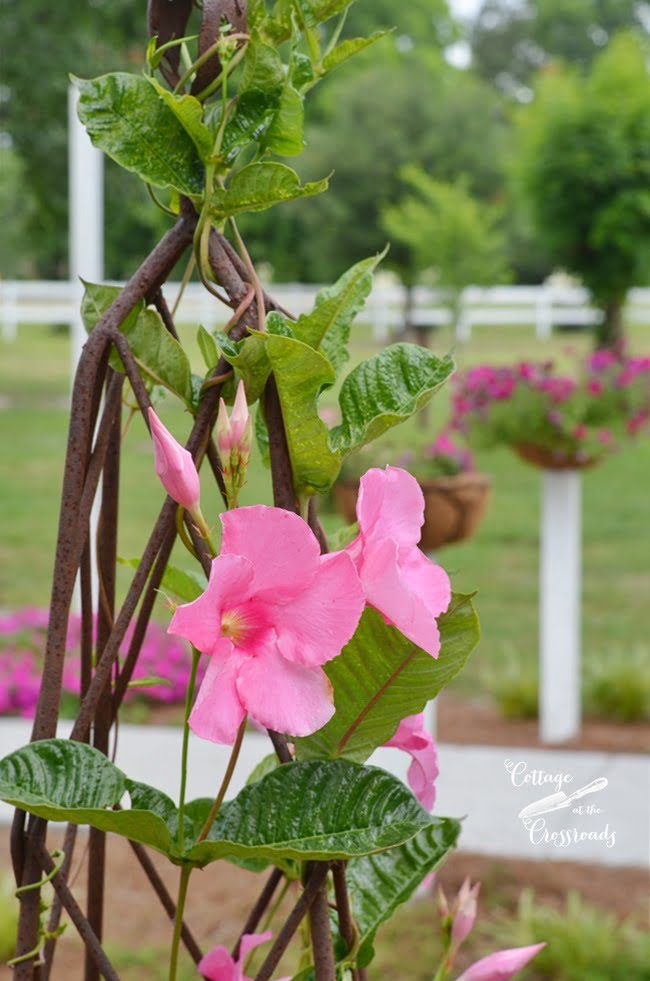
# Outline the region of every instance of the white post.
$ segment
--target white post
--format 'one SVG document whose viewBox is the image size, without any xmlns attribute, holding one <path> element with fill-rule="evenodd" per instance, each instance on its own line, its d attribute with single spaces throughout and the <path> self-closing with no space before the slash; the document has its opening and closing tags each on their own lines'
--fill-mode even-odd
<svg viewBox="0 0 650 981">
<path fill-rule="evenodd" d="M 579 734 L 581 719 L 580 631 L 581 581 L 581 476 L 578 470 L 551 471 L 546 469 L 543 474 L 540 557 L 540 737 L 546 743 L 562 742 Z"/>
<path fill-rule="evenodd" d="M 69 268 L 71 309 L 70 316 L 70 337 L 71 381 L 74 382 L 77 365 L 86 336 L 80 310 L 83 293 L 82 279 L 96 283 L 102 282 L 104 275 L 103 222 L 103 155 L 92 144 L 77 115 L 78 92 L 74 86 L 70 86 L 68 92 L 69 189 L 68 203 L 69 211 Z M 98 490 L 93 505 L 90 521 L 90 536 L 92 583 L 93 595 L 97 590 L 95 551 L 96 533 L 102 492 Z M 77 587 L 76 606 L 80 605 L 80 595 Z"/>
<path fill-rule="evenodd" d="M 80 314 L 80 305 L 83 292 L 81 278 L 95 283 L 103 281 L 104 272 L 103 241 L 103 155 L 92 144 L 77 115 L 78 91 L 71 84 L 68 95 L 69 186 L 69 276 L 71 283 L 72 312 L 70 321 L 71 335 L 71 367 L 74 374 L 86 336 Z"/>
</svg>

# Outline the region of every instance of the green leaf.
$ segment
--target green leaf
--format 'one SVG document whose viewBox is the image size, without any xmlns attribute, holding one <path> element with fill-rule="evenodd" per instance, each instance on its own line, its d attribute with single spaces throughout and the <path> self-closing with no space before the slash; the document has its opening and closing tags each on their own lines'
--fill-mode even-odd
<svg viewBox="0 0 650 981">
<path fill-rule="evenodd" d="M 88 824 L 101 830 L 117 833 L 167 854 L 174 848 L 167 821 L 171 813 L 172 802 L 157 790 L 131 781 L 100 752 L 86 744 L 71 740 L 53 739 L 33 743 L 0 760 L 0 799 L 50 821 L 69 821 L 79 824 Z M 113 810 L 114 806 L 121 803 L 127 791 L 131 795 L 131 809 Z"/>
<path fill-rule="evenodd" d="M 253 784 L 269 773 L 275 770 L 280 764 L 276 753 L 271 753 L 264 757 L 254 768 L 249 775 L 246 781 L 247 785 Z"/>
<path fill-rule="evenodd" d="M 330 432 L 330 442 L 333 449 L 338 450 L 344 455 L 381 435 L 390 428 L 404 421 L 428 403 L 434 393 L 451 375 L 455 366 L 450 355 L 442 359 L 419 345 L 400 343 L 387 348 L 374 357 L 362 362 L 353 369 L 343 383 L 339 398 L 343 423 Z"/>
<path fill-rule="evenodd" d="M 329 448 L 328 429 L 317 413 L 317 401 L 324 387 L 331 386 L 335 379 L 334 371 L 325 357 L 311 347 L 293 338 L 277 335 L 267 335 L 266 349 L 276 380 L 294 478 L 294 483 L 297 493 L 323 492 L 330 488 L 340 471 L 340 455 Z"/>
<path fill-rule="evenodd" d="M 262 402 L 260 402 L 257 409 L 255 417 L 255 432 L 256 442 L 262 463 L 267 469 L 270 468 L 270 450 L 268 428 L 265 419 Z"/>
<path fill-rule="evenodd" d="M 195 143 L 178 116 L 160 96 L 144 76 L 113 72 L 92 80 L 73 79 L 80 92 L 78 113 L 94 144 L 123 167 L 138 174 L 143 180 L 157 187 L 171 187 L 186 195 L 198 197 L 203 194 L 205 182 L 204 170 Z"/>
<path fill-rule="evenodd" d="M 398 779 L 378 768 L 361 766 L 343 761 L 329 762 L 312 761 L 282 765 L 256 782 L 245 787 L 234 800 L 224 805 L 207 839 L 189 850 L 187 858 L 201 866 L 227 854 L 242 858 L 263 858 L 275 863 L 283 859 L 322 860 L 351 857 L 378 852 L 404 842 L 432 823 L 432 818 Z"/>
<path fill-rule="evenodd" d="M 204 592 L 207 587 L 207 579 L 201 571 L 195 570 L 183 570 L 168 563 L 161 581 L 161 590 L 170 592 L 187 602 L 191 602 Z M 126 558 L 118 557 L 118 563 L 137 569 L 140 562 L 140 558 Z"/>
<path fill-rule="evenodd" d="M 197 342 L 208 371 L 214 368 L 219 360 L 219 354 L 216 341 L 212 334 L 200 324 L 197 335 Z"/>
<path fill-rule="evenodd" d="M 266 92 L 279 94 L 285 83 L 285 72 L 281 57 L 274 46 L 266 43 L 258 38 L 253 38 L 249 44 L 245 57 L 239 92 L 241 94 L 252 89 L 257 89 Z"/>
<path fill-rule="evenodd" d="M 226 188 L 216 190 L 213 197 L 213 209 L 216 220 L 220 221 L 230 216 L 234 216 L 243 212 L 261 211 L 283 202 L 321 193 L 327 189 L 328 179 L 302 185 L 298 176 L 291 168 L 276 162 L 260 162 L 250 164 L 234 174 Z"/>
<path fill-rule="evenodd" d="M 209 127 L 203 122 L 203 107 L 201 102 L 193 96 L 185 94 L 181 95 L 175 95 L 158 83 L 156 79 L 150 76 L 146 76 L 147 81 L 151 84 L 157 94 L 171 111 L 180 123 L 193 142 L 203 163 L 207 163 L 213 154 L 215 138 Z"/>
<path fill-rule="evenodd" d="M 361 762 L 393 736 L 400 721 L 407 716 L 418 713 L 459 673 L 480 638 L 478 620 L 470 596 L 454 594 L 448 611 L 437 619 L 442 644 L 438 658 L 434 658 L 411 642 L 394 627 L 387 624 L 377 610 L 367 606 L 353 637 L 338 657 L 323 667 L 333 686 L 336 711 L 331 720 L 319 731 L 308 737 L 296 740 L 297 755 L 302 759 L 344 758 Z"/>
<path fill-rule="evenodd" d="M 338 551 L 343 549 L 355 539 L 359 532 L 358 522 L 354 522 L 353 524 L 347 525 L 340 528 L 334 533 L 329 535 L 329 543 L 331 551 Z"/>
<path fill-rule="evenodd" d="M 263 337 L 259 334 L 251 335 L 237 342 L 233 341 L 223 332 L 217 331 L 214 336 L 225 359 L 237 372 L 244 383 L 248 403 L 252 405 L 262 394 L 271 369 L 271 365 L 267 354 Z"/>
<path fill-rule="evenodd" d="M 322 289 L 317 295 L 313 311 L 300 316 L 294 328 L 297 338 L 317 349 L 321 346 L 337 373 L 349 357 L 347 350 L 351 324 L 364 305 L 372 289 L 373 272 L 386 253 L 386 251 L 361 261 L 345 272 L 333 286 Z"/>
<path fill-rule="evenodd" d="M 365 38 L 357 38 L 345 40 L 332 49 L 324 58 L 322 64 L 323 73 L 327 74 L 338 67 L 350 58 L 371 45 L 386 35 L 388 31 L 382 30 L 374 33 L 369 37 Z"/>
<path fill-rule="evenodd" d="M 300 94 L 291 84 L 286 84 L 282 92 L 277 109 L 273 116 L 271 123 L 262 142 L 262 146 L 265 150 L 283 156 L 292 156 L 300 154 L 304 147 L 304 109 L 303 98 Z"/>
<path fill-rule="evenodd" d="M 377 855 L 372 855 L 351 861 L 347 868 L 347 881 L 353 915 L 359 931 L 358 966 L 365 967 L 370 963 L 374 952 L 372 946 L 377 930 L 381 924 L 391 918 L 397 908 L 409 899 L 426 876 L 441 865 L 456 844 L 460 831 L 460 822 L 447 818 L 436 818 L 432 824 L 406 843 Z"/>
<path fill-rule="evenodd" d="M 172 688 L 173 686 L 172 682 L 168 679 L 155 675 L 149 675 L 132 680 L 128 683 L 127 687 L 135 689 L 142 688 L 146 688 L 162 686 Z"/>
<path fill-rule="evenodd" d="M 155 385 L 161 385 L 180 397 L 192 411 L 195 405 L 190 364 L 180 343 L 169 333 L 158 313 L 140 304 L 121 325 L 120 329 L 127 339 L 133 356 L 145 379 Z M 81 315 L 86 328 L 89 332 L 120 292 L 119 288 L 111 287 L 84 282 L 85 292 L 82 300 Z M 113 351 L 110 364 L 115 370 L 125 371 L 119 357 Z"/>
</svg>

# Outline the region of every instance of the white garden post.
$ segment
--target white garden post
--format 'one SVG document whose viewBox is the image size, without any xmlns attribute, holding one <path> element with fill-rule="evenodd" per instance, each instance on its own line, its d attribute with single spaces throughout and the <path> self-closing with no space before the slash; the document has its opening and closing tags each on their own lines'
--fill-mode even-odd
<svg viewBox="0 0 650 981">
<path fill-rule="evenodd" d="M 540 735 L 543 742 L 554 743 L 569 739 L 579 734 L 581 718 L 580 640 L 581 602 L 581 476 L 579 470 L 544 470 L 543 475 L 541 523 L 540 564 Z"/>
<path fill-rule="evenodd" d="M 74 86 L 70 86 L 68 93 L 69 187 L 69 270 L 72 310 L 70 323 L 71 337 L 71 364 L 73 377 L 86 336 L 80 313 L 80 307 L 83 290 L 81 278 L 96 283 L 102 281 L 104 273 L 103 240 L 103 155 L 92 144 L 77 115 L 78 92 Z"/>
</svg>

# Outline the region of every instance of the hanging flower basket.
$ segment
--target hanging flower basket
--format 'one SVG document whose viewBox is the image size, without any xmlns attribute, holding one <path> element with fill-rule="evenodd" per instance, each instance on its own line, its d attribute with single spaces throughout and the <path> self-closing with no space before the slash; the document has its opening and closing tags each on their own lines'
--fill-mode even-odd
<svg viewBox="0 0 650 981">
<path fill-rule="evenodd" d="M 491 494 L 491 481 L 488 475 L 472 471 L 437 478 L 418 481 L 423 492 L 425 501 L 425 518 L 420 546 L 423 551 L 432 551 L 446 545 L 465 540 L 473 536 L 483 519 L 489 505 Z M 356 505 L 359 487 L 359 479 L 348 479 L 337 482 L 333 488 L 337 508 L 348 524 L 356 521 Z"/>
<path fill-rule="evenodd" d="M 576 453 L 568 453 L 562 450 L 555 450 L 550 448 L 529 443 L 521 443 L 512 447 L 519 458 L 532 465 L 543 469 L 560 471 L 591 468 L 600 462 L 604 457 L 605 453 L 599 453 L 588 455 L 580 451 Z"/>
</svg>

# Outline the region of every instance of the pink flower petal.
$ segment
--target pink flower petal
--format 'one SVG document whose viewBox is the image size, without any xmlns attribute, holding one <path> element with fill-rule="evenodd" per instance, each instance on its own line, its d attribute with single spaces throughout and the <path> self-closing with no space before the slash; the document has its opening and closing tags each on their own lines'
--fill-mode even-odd
<svg viewBox="0 0 650 981">
<path fill-rule="evenodd" d="M 209 981 L 242 981 L 242 975 L 240 967 L 236 965 L 228 951 L 225 947 L 220 945 L 215 947 L 207 954 L 202 958 L 197 967 L 200 974 Z"/>
<path fill-rule="evenodd" d="M 433 616 L 437 617 L 448 609 L 451 599 L 451 584 L 448 576 L 444 569 L 427 558 L 419 548 L 400 548 L 398 554 L 398 566 L 401 577 L 408 585 L 412 592 L 419 597 Z"/>
<path fill-rule="evenodd" d="M 310 665 L 321 665 L 337 656 L 354 633 L 365 604 L 364 592 L 352 559 L 342 551 L 321 557 L 319 571 L 308 589 L 287 603 L 277 607 L 271 613 L 278 636 L 278 647 L 284 657 L 299 664 Z"/>
<path fill-rule="evenodd" d="M 544 947 L 545 943 L 500 951 L 489 955 L 476 962 L 471 966 L 459 977 L 457 981 L 508 981 L 517 973 Z"/>
<path fill-rule="evenodd" d="M 305 589 L 314 578 L 319 568 L 320 549 L 317 540 L 305 522 L 297 515 L 281 509 L 258 505 L 236 509 L 221 515 L 223 530 L 221 555 L 234 554 L 248 559 L 255 570 L 254 592 L 257 597 L 270 600 L 275 603 L 291 599 Z"/>
<path fill-rule="evenodd" d="M 271 930 L 268 930 L 260 934 L 245 934 L 241 939 L 239 960 L 242 965 L 245 962 L 250 952 L 259 946 L 271 940 L 273 934 Z"/>
<path fill-rule="evenodd" d="M 361 534 L 367 539 L 371 537 L 392 538 L 401 546 L 415 545 L 419 542 L 424 518 L 424 498 L 421 488 L 413 476 L 403 469 L 388 466 L 383 470 L 372 468 L 361 479 L 357 507 L 357 514 Z"/>
<path fill-rule="evenodd" d="M 278 653 L 243 659 L 237 675 L 237 690 L 240 698 L 247 711 L 260 723 L 268 728 L 297 737 L 309 735 L 321 728 L 333 715 L 334 709 L 331 685 L 323 671 L 317 667 L 309 667 L 287 661 Z"/>
<path fill-rule="evenodd" d="M 200 737 L 218 743 L 230 745 L 234 742 L 239 727 L 246 714 L 237 690 L 237 673 L 242 659 L 231 653 L 232 645 L 228 643 L 229 655 L 211 657 L 202 683 L 189 719 L 190 728 Z"/>
<path fill-rule="evenodd" d="M 435 781 L 439 774 L 437 752 L 433 736 L 425 727 L 423 712 L 419 714 L 407 717 L 401 721 L 395 734 L 385 745 L 390 747 L 399 749 L 411 755 L 412 759 L 407 776 L 409 785 L 422 805 L 429 810 L 433 808 L 436 796 Z"/>
<path fill-rule="evenodd" d="M 250 596 L 253 579 L 253 569 L 249 561 L 236 555 L 221 555 L 213 560 L 208 585 L 204 593 L 192 602 L 179 607 L 173 615 L 168 632 L 187 639 L 199 650 L 207 654 L 212 654 L 221 637 L 221 623 L 222 613 L 235 603 L 240 604 Z"/>
<path fill-rule="evenodd" d="M 434 614 L 418 593 L 413 591 L 407 577 L 402 576 L 398 563 L 400 550 L 396 542 L 389 538 L 376 542 L 366 543 L 363 554 L 361 577 L 368 602 L 382 613 L 389 623 L 397 627 L 405 636 L 434 657 L 438 656 L 440 648 L 440 637 Z"/>
</svg>

